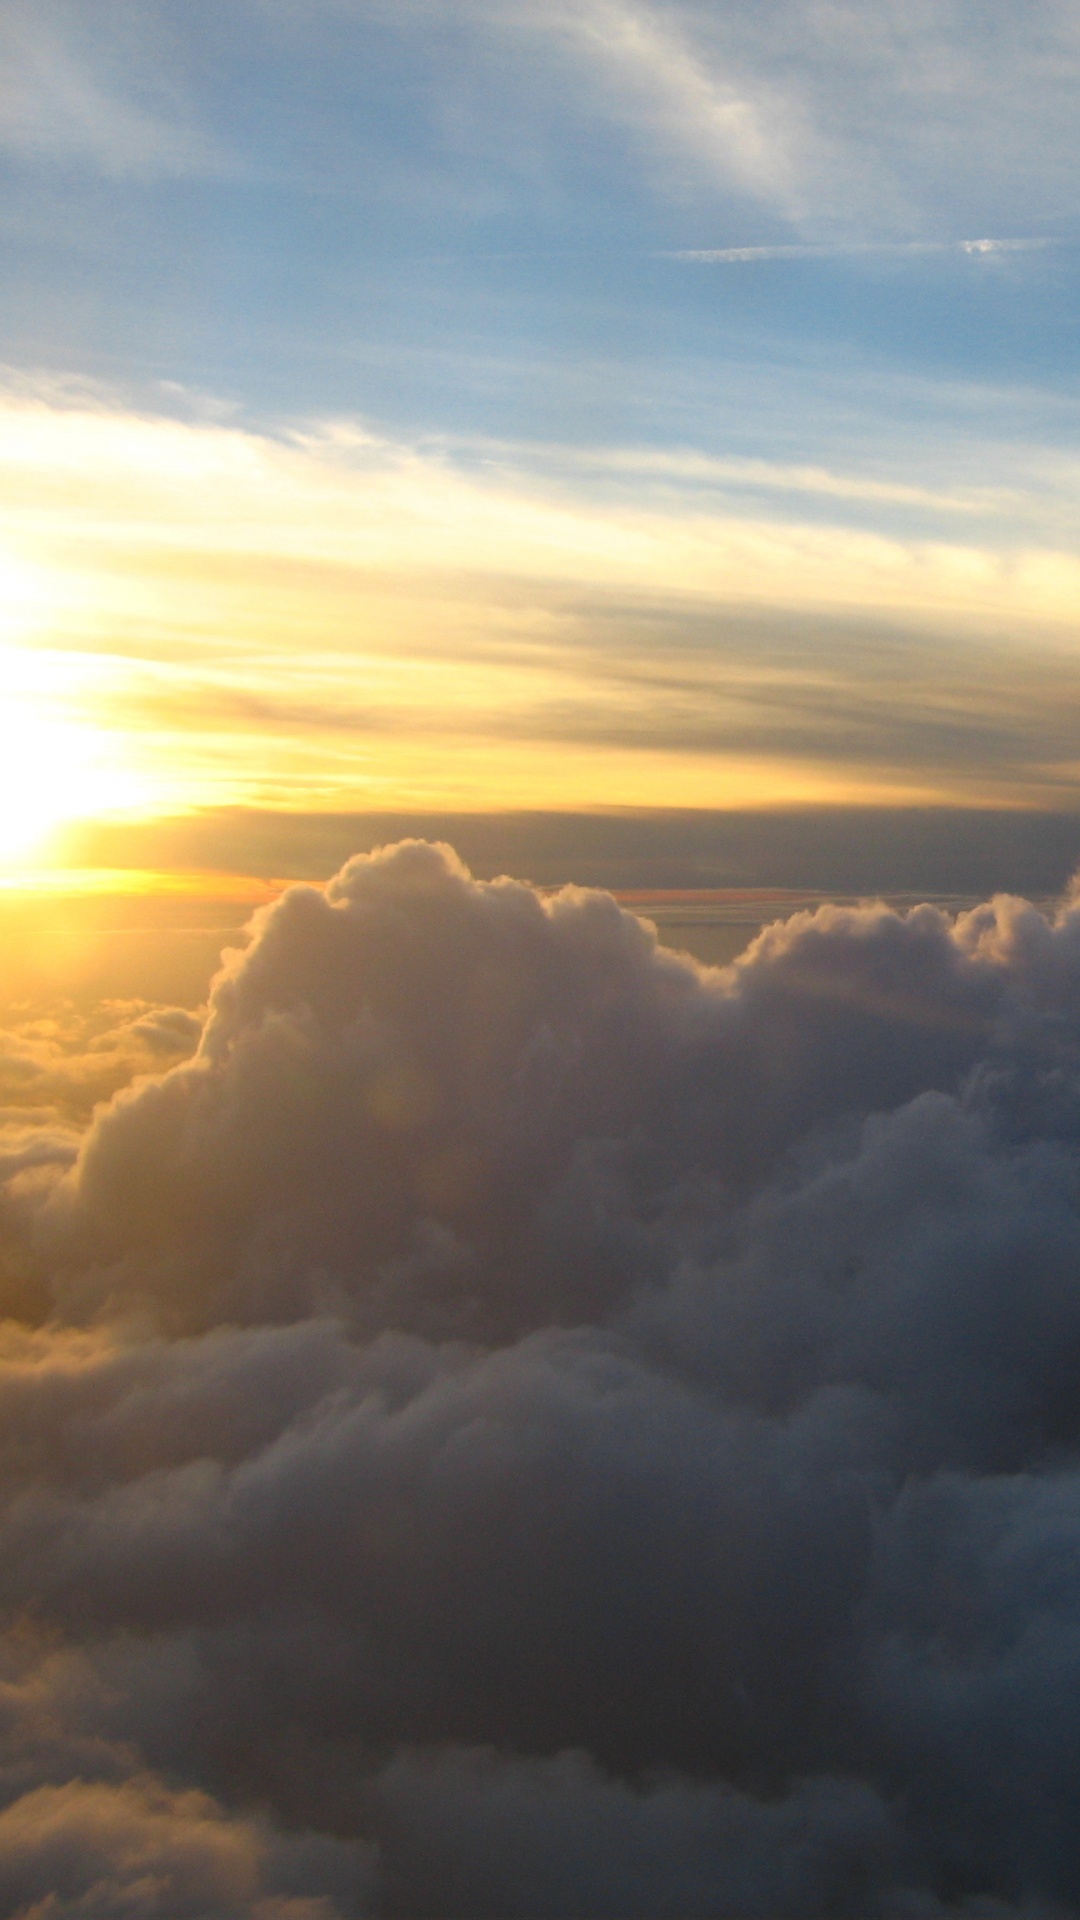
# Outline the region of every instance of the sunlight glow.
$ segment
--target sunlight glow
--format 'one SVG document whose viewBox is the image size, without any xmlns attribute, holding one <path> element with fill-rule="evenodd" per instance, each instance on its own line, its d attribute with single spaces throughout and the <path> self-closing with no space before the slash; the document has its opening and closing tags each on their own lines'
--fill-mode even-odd
<svg viewBox="0 0 1080 1920">
<path fill-rule="evenodd" d="M 107 737 L 88 726 L 51 716 L 30 698 L 7 695 L 0 710 L 0 865 L 11 867 L 32 863 L 41 855 L 50 834 L 66 821 L 138 806 L 142 796 L 138 778 L 108 758 Z"/>
<path fill-rule="evenodd" d="M 0 546 L 0 643 L 10 643 L 23 638 L 46 618 L 49 608 L 49 597 L 42 571 Z"/>
<path fill-rule="evenodd" d="M 777 806 L 811 804 L 1057 804 L 1080 778 L 1069 721 L 1080 676 L 1074 633 L 1080 562 L 1071 545 L 1080 477 L 1072 467 L 1040 470 L 1031 500 L 1052 504 L 1045 547 L 1033 544 L 1031 506 L 990 462 L 973 489 L 821 467 L 709 461 L 683 451 L 578 450 L 563 471 L 551 448 L 411 446 L 341 419 L 271 432 L 132 414 L 116 406 L 59 407 L 6 395 L 0 382 L 0 862 L 40 862 L 46 836 L 68 819 L 222 806 L 347 810 L 358 807 Z"/>
</svg>

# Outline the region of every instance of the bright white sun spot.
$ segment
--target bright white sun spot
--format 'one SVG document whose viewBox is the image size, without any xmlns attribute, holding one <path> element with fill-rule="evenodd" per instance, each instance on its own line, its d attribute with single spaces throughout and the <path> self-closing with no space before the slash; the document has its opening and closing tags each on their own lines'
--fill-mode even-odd
<svg viewBox="0 0 1080 1920">
<path fill-rule="evenodd" d="M 42 862 L 51 835 L 66 823 L 100 814 L 139 812 L 147 802 L 146 783 L 127 762 L 123 737 L 95 723 L 92 713 L 108 695 L 108 669 L 92 657 L 50 649 L 0 645 L 0 869 L 23 871 Z"/>
<path fill-rule="evenodd" d="M 26 866 L 40 857 L 52 832 L 68 821 L 139 805 L 138 781 L 125 769 L 109 762 L 109 737 L 90 726 L 54 716 L 29 699 L 8 696 L 0 700 L 0 866 Z"/>
</svg>

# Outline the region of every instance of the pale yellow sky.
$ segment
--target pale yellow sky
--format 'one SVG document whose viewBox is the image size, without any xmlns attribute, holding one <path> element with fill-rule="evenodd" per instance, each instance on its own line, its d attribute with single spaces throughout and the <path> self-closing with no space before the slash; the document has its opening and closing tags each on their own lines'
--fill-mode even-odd
<svg viewBox="0 0 1080 1920">
<path fill-rule="evenodd" d="M 922 489 L 936 518 L 918 533 L 885 521 L 912 502 L 856 475 L 595 449 L 563 460 L 558 449 L 407 446 L 338 421 L 274 434 L 211 419 L 183 421 L 125 411 L 105 394 L 73 403 L 11 394 L 0 403 L 0 670 L 4 687 L 1 857 L 39 859 L 47 831 L 73 817 L 154 814 L 207 806 L 464 808 L 634 806 L 738 807 L 819 802 L 1072 805 L 1080 783 L 1071 719 L 1080 685 L 1075 632 L 1080 562 L 1061 542 L 1035 540 L 1015 488 Z M 1075 490 L 1075 474 L 1056 472 L 1058 500 Z"/>
</svg>

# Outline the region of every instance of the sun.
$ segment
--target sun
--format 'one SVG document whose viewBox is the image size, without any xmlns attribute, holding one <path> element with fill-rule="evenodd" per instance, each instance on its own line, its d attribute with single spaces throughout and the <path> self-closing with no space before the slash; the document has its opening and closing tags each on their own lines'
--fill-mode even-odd
<svg viewBox="0 0 1080 1920">
<path fill-rule="evenodd" d="M 45 853 L 50 836 L 61 826 L 76 819 L 128 808 L 138 804 L 137 783 L 129 771 L 110 759 L 110 736 L 88 724 L 52 715 L 31 698 L 8 695 L 0 698 L 0 868 L 24 869 L 37 863 Z"/>
</svg>

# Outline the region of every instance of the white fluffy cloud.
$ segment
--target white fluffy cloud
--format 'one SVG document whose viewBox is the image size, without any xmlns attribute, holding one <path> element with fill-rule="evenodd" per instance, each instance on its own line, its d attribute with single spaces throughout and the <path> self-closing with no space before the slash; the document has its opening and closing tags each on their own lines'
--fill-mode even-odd
<svg viewBox="0 0 1080 1920">
<path fill-rule="evenodd" d="M 770 930 L 724 975 L 671 955 L 606 895 L 474 882 L 447 850 L 413 842 L 350 863 L 325 890 L 298 886 L 260 915 L 252 944 L 218 978 L 198 1053 L 99 1107 L 72 1163 L 12 1169 L 3 1218 L 12 1320 L 0 1346 L 0 1597 L 6 1625 L 0 1734 L 0 1887 L 26 1913 L 203 1915 L 838 1915 L 1075 1910 L 1080 1894 L 1073 1802 L 1080 1689 L 1080 1481 L 1075 1373 L 1080 1356 L 1080 908 L 1067 903 L 1056 922 L 1009 898 L 964 915 L 827 908 Z"/>
</svg>

